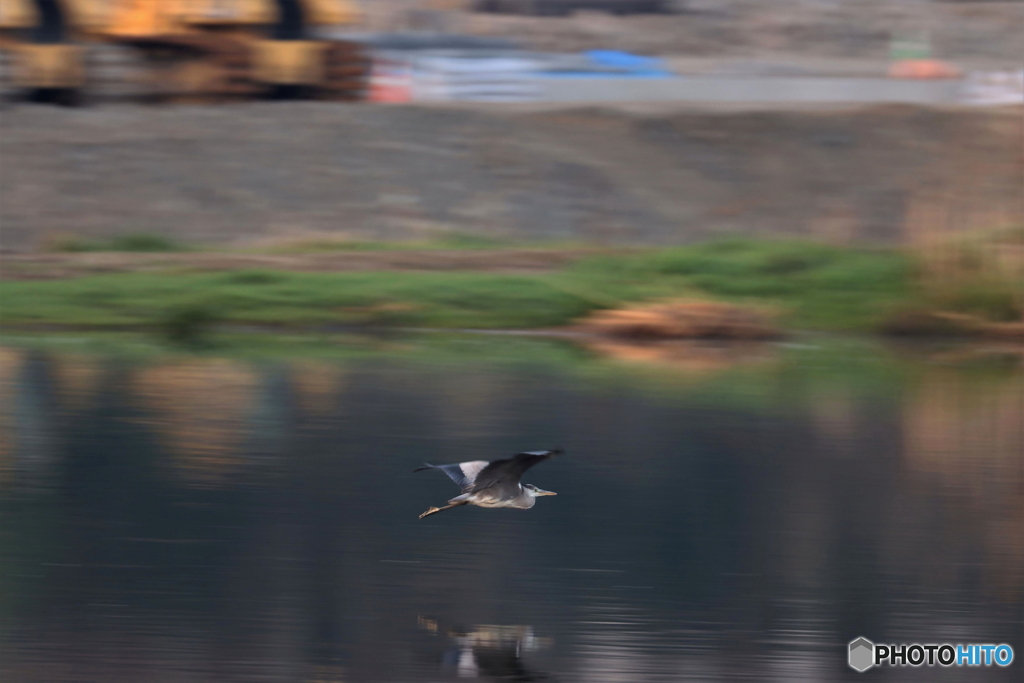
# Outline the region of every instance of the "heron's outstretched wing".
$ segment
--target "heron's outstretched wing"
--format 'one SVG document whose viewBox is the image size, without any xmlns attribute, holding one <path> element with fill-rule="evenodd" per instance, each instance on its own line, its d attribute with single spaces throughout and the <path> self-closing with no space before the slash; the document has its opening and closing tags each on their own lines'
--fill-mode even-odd
<svg viewBox="0 0 1024 683">
<path fill-rule="evenodd" d="M 417 468 L 414 472 L 429 469 L 438 469 L 443 471 L 465 492 L 473 487 L 479 473 L 485 469 L 489 464 L 487 461 L 471 461 L 467 462 L 437 466 L 426 463 L 424 467 Z"/>
<path fill-rule="evenodd" d="M 524 473 L 533 466 L 549 458 L 562 453 L 561 449 L 545 451 L 523 452 L 509 458 L 492 461 L 476 475 L 472 491 L 479 491 L 502 484 L 516 486 Z"/>
</svg>

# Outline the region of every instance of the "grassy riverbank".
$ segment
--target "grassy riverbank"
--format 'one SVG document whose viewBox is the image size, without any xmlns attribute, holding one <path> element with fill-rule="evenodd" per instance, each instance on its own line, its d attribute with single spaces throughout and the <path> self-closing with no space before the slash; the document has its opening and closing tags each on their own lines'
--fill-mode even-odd
<svg viewBox="0 0 1024 683">
<path fill-rule="evenodd" d="M 213 323 L 246 323 L 294 328 L 329 324 L 453 328 L 543 328 L 564 325 L 594 310 L 642 301 L 678 297 L 702 297 L 754 305 L 774 311 L 781 325 L 792 328 L 843 331 L 884 331 L 920 317 L 922 311 L 942 310 L 996 322 L 1020 320 L 1024 296 L 1017 284 L 987 279 L 981 274 L 939 287 L 923 283 L 921 264 L 913 254 L 893 249 L 856 249 L 793 241 L 722 240 L 685 247 L 586 255 L 538 272 L 510 273 L 500 269 L 427 272 L 420 270 L 382 270 L 351 272 L 301 272 L 293 270 L 248 269 L 198 272 L 179 263 L 151 272 L 122 272 L 45 280 L 9 280 L 0 282 L 0 319 L 6 327 L 162 328 L 171 335 Z"/>
</svg>

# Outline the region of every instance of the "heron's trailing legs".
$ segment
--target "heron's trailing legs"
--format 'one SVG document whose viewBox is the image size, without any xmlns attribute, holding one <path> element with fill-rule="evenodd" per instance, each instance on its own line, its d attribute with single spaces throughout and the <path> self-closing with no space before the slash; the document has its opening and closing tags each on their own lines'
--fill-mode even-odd
<svg viewBox="0 0 1024 683">
<path fill-rule="evenodd" d="M 440 507 L 431 507 L 419 516 L 419 519 L 423 519 L 427 516 L 434 514 L 460 506 L 465 505 L 469 502 L 467 501 L 458 501 L 439 508 Z"/>
</svg>

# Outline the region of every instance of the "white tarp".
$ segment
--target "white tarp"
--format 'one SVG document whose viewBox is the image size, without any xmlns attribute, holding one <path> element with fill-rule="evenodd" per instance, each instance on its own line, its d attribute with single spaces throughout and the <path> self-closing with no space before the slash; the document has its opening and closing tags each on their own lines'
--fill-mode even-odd
<svg viewBox="0 0 1024 683">
<path fill-rule="evenodd" d="M 968 75 L 963 88 L 963 101 L 968 104 L 985 106 L 1024 104 L 1024 70 L 1013 72 L 1009 71 L 997 72 L 973 72 Z"/>
<path fill-rule="evenodd" d="M 534 60 L 516 55 L 479 53 L 461 53 L 454 51 L 422 51 L 402 54 L 397 51 L 378 55 L 378 60 L 389 64 L 389 75 L 399 71 L 407 73 L 410 83 L 410 100 L 415 101 L 486 101 L 504 102 L 531 101 L 538 99 L 540 92 L 536 77 L 537 64 Z"/>
</svg>

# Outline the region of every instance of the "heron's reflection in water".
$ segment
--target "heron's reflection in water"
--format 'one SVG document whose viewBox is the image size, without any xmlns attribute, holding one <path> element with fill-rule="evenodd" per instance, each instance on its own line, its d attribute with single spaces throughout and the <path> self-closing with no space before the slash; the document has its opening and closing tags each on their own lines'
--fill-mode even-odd
<svg viewBox="0 0 1024 683">
<path fill-rule="evenodd" d="M 443 653 L 442 664 L 455 670 L 460 678 L 485 678 L 494 680 L 526 683 L 552 680 L 546 674 L 526 668 L 523 658 L 525 653 L 546 648 L 550 645 L 550 639 L 535 637 L 532 627 L 521 625 L 479 625 L 466 629 L 454 627 L 441 627 L 436 620 L 420 617 L 419 625 L 432 634 L 446 637 L 454 641 L 454 645 Z"/>
</svg>

